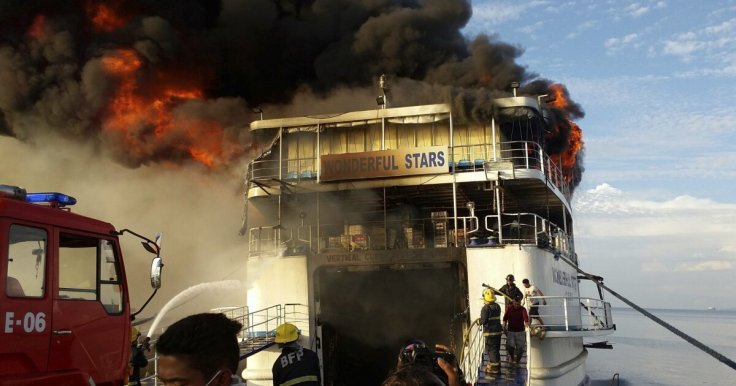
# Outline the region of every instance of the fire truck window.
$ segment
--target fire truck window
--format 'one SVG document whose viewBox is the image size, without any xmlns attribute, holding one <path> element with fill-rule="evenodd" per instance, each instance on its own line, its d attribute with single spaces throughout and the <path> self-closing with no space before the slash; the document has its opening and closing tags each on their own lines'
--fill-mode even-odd
<svg viewBox="0 0 736 386">
<path fill-rule="evenodd" d="M 116 255 L 116 251 L 114 242 L 110 240 L 100 240 L 100 270 L 99 274 L 100 280 L 100 300 L 107 312 L 111 314 L 120 314 L 123 310 L 123 306 L 122 291 L 118 274 L 118 265 Z"/>
<path fill-rule="evenodd" d="M 18 225 L 10 225 L 6 285 L 5 292 L 8 297 L 43 297 L 45 293 L 44 282 L 45 284 L 46 262 L 47 236 L 46 230 Z"/>
<path fill-rule="evenodd" d="M 99 240 L 96 238 L 85 236 L 68 234 L 60 233 L 59 258 L 59 297 L 67 299 L 97 300 L 97 268 Z"/>
</svg>

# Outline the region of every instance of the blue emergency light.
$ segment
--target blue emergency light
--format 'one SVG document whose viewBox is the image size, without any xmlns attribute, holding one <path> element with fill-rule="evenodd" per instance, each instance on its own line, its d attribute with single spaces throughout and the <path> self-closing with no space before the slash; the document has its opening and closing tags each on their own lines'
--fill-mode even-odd
<svg viewBox="0 0 736 386">
<path fill-rule="evenodd" d="M 55 192 L 45 192 L 43 193 L 27 193 L 26 197 L 26 201 L 32 203 L 48 203 L 54 206 L 63 207 L 68 205 L 72 205 L 76 204 L 77 200 L 73 197 L 61 193 Z"/>
</svg>

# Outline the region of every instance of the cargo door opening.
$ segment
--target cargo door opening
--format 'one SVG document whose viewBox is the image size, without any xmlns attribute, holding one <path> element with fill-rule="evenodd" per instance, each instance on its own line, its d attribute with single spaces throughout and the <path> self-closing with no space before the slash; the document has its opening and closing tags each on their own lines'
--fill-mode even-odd
<svg viewBox="0 0 736 386">
<path fill-rule="evenodd" d="M 359 267 L 322 267 L 316 271 L 317 290 L 315 300 L 319 302 L 319 323 L 322 328 L 322 349 L 325 386 L 378 386 L 395 366 L 400 349 L 411 339 L 421 339 L 431 347 L 436 343 L 442 343 L 459 348 L 462 342 L 463 327 L 468 317 L 461 315 L 467 305 L 464 272 L 459 263 L 436 263 L 429 264 Z"/>
</svg>

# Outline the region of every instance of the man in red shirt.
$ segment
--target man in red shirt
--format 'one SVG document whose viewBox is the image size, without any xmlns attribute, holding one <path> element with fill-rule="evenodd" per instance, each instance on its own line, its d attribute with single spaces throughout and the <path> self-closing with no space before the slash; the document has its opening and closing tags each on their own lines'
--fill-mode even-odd
<svg viewBox="0 0 736 386">
<path fill-rule="evenodd" d="M 511 307 L 507 308 L 503 318 L 502 330 L 506 335 L 506 348 L 509 362 L 513 366 L 518 366 L 526 350 L 526 336 L 525 329 L 529 327 L 529 318 L 526 309 L 521 306 L 522 296 L 518 295 L 514 297 Z"/>
</svg>

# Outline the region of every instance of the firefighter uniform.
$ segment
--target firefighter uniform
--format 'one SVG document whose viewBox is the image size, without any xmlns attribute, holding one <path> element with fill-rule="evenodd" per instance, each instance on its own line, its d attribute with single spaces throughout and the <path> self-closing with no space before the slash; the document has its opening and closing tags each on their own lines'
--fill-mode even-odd
<svg viewBox="0 0 736 386">
<path fill-rule="evenodd" d="M 277 359 L 272 367 L 273 383 L 274 386 L 290 386 L 294 385 L 305 386 L 318 386 L 321 384 L 320 375 L 319 360 L 317 354 L 313 351 L 303 348 L 297 344 L 293 343 L 284 347 L 281 354 Z"/>
<path fill-rule="evenodd" d="M 481 311 L 480 322 L 483 328 L 483 333 L 485 340 L 485 346 L 484 351 L 488 357 L 488 364 L 485 370 L 489 373 L 497 371 L 500 367 L 500 348 L 502 331 L 501 320 L 501 307 L 495 301 L 495 297 L 491 289 L 487 289 L 483 291 L 484 306 Z"/>
<path fill-rule="evenodd" d="M 282 347 L 282 352 L 272 366 L 273 386 L 321 386 L 319 358 L 315 352 L 304 348 L 297 342 L 299 335 L 299 331 L 293 324 L 285 323 L 277 327 L 274 341 Z"/>
</svg>

